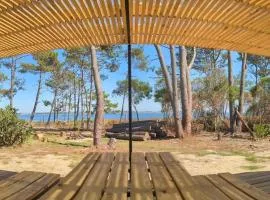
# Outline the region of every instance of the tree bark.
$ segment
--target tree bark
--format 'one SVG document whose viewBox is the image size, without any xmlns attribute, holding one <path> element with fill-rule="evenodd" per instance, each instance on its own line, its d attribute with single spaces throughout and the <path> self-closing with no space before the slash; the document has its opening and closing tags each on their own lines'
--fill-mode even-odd
<svg viewBox="0 0 270 200">
<path fill-rule="evenodd" d="M 162 53 L 159 45 L 155 45 L 155 46 L 159 59 L 165 81 L 166 87 L 168 91 L 170 100 L 174 118 L 176 130 L 176 137 L 181 138 L 183 137 L 183 132 L 181 124 L 177 118 L 177 114 L 176 112 L 174 99 L 173 92 L 172 84 L 168 70 L 165 63 L 165 60 Z M 174 62 L 176 61 L 171 61 Z M 174 51 L 173 52 L 174 54 Z"/>
<path fill-rule="evenodd" d="M 87 130 L 89 130 L 90 126 L 91 117 L 92 113 L 92 100 L 93 94 L 92 96 L 93 84 L 93 77 L 92 70 L 91 68 L 90 81 L 90 88 L 89 103 L 89 108 L 88 113 L 89 111 L 87 121 Z"/>
<path fill-rule="evenodd" d="M 57 90 L 55 90 L 54 95 L 53 101 L 51 105 L 51 109 L 49 114 L 48 119 L 46 124 L 49 125 L 51 117 L 52 112 L 55 108 L 57 94 Z"/>
<path fill-rule="evenodd" d="M 14 108 L 13 107 L 14 91 L 15 86 L 16 70 L 16 62 L 14 58 L 12 58 L 11 65 L 11 69 L 10 73 L 11 71 L 10 78 L 10 89 L 9 93 L 10 107 Z"/>
<path fill-rule="evenodd" d="M 126 91 L 124 91 L 123 99 L 122 102 L 121 111 L 119 123 L 121 123 L 124 111 L 124 107 L 126 95 Z"/>
<path fill-rule="evenodd" d="M 34 118 L 35 114 L 39 99 L 40 95 L 41 88 L 42 82 L 42 71 L 40 71 L 39 74 L 38 88 L 37 91 L 34 105 L 30 118 L 30 124 L 31 124 Z"/>
<path fill-rule="evenodd" d="M 84 129 L 84 104 L 83 91 L 85 91 L 84 82 L 84 73 L 82 69 L 81 74 L 81 80 L 82 78 L 81 83 L 81 128 Z"/>
<path fill-rule="evenodd" d="M 76 110 L 77 111 L 76 114 L 76 121 L 77 121 L 79 117 L 80 105 L 80 99 L 82 91 L 80 90 L 82 90 L 80 82 L 78 84 L 78 95 L 76 107 L 77 107 Z"/>
<path fill-rule="evenodd" d="M 68 99 L 69 97 L 68 104 L 68 110 L 67 121 L 69 124 L 70 118 L 71 104 L 72 96 L 72 94 L 69 87 L 69 95 Z"/>
<path fill-rule="evenodd" d="M 73 128 L 77 127 L 76 126 L 76 111 L 77 113 L 76 106 L 76 95 L 77 97 L 76 92 L 77 94 L 76 90 L 77 92 L 76 87 L 76 77 L 74 76 L 73 84 L 74 88 L 73 101 L 73 107 L 74 111 L 73 120 Z"/>
<path fill-rule="evenodd" d="M 133 102 L 133 106 L 136 113 L 137 119 L 138 122 L 139 120 L 139 116 L 138 111 L 135 104 Z"/>
<path fill-rule="evenodd" d="M 171 61 L 172 75 L 172 79 L 173 97 L 173 110 L 174 115 L 176 132 L 176 136 L 180 138 L 181 137 L 183 137 L 183 130 L 180 118 L 180 111 L 179 100 L 177 75 L 176 70 L 176 60 L 174 46 L 171 45 L 170 48 Z"/>
<path fill-rule="evenodd" d="M 98 65 L 96 52 L 96 48 L 93 46 L 90 47 L 91 55 L 91 61 L 92 65 L 94 82 L 96 91 L 96 99 L 97 97 L 96 104 L 96 110 L 94 126 L 94 141 L 93 139 L 94 145 L 98 147 L 100 144 L 100 139 L 103 132 L 104 124 L 104 97 L 103 93 L 102 84 L 99 71 Z"/>
<path fill-rule="evenodd" d="M 239 103 L 239 104 L 238 110 L 240 114 L 241 116 L 243 112 L 244 98 L 245 81 L 246 77 L 247 65 L 246 60 L 247 62 L 247 54 L 245 53 L 243 54 L 242 55 L 242 62 L 241 73 L 240 86 Z M 242 131 L 242 124 L 240 120 L 237 120 L 237 125 L 239 133 L 240 132 Z"/>
<path fill-rule="evenodd" d="M 155 46 L 159 59 L 163 74 L 165 79 L 165 83 L 168 90 L 170 101 L 173 102 L 172 87 L 172 86 L 168 70 L 165 63 L 165 59 L 164 58 L 159 45 L 155 45 Z"/>
<path fill-rule="evenodd" d="M 230 125 L 230 131 L 233 136 L 234 133 L 234 107 L 232 91 L 233 83 L 233 79 L 232 64 L 231 51 L 228 51 L 228 77 L 229 93 L 229 109 Z"/>
<path fill-rule="evenodd" d="M 187 77 L 189 74 L 190 73 L 187 74 L 188 69 L 187 58 L 187 54 L 186 49 L 184 46 L 180 46 L 182 47 L 179 47 L 180 61 L 180 85 L 181 93 L 182 111 L 182 122 L 184 129 L 187 134 L 190 134 L 191 132 L 191 127 L 192 117 L 192 113 L 191 115 L 192 110 L 190 109 L 192 105 L 190 107 L 189 102 L 188 86 Z M 190 84 L 190 89 L 191 87 L 191 82 Z"/>
</svg>

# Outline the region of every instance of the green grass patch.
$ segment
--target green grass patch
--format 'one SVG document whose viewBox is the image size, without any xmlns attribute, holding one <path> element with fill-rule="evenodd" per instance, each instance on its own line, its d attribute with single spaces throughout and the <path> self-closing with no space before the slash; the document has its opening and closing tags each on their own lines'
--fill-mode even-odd
<svg viewBox="0 0 270 200">
<path fill-rule="evenodd" d="M 256 163 L 260 161 L 259 160 L 255 155 L 249 155 L 251 156 L 247 156 L 245 159 L 250 162 Z"/>
<path fill-rule="evenodd" d="M 68 141 L 54 140 L 48 139 L 48 141 L 47 142 L 55 144 L 63 145 L 67 146 L 82 147 L 88 147 L 90 146 L 90 142 L 89 141 L 85 142 L 87 141 L 76 142 L 78 141 Z"/>
<path fill-rule="evenodd" d="M 247 166 L 239 166 L 243 169 L 253 171 L 259 169 L 266 167 L 265 166 L 251 165 Z"/>
</svg>

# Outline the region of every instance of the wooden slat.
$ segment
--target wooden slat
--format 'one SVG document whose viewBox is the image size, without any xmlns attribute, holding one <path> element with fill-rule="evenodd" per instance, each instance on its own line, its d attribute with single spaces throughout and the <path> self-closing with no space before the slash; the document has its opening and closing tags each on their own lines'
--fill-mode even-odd
<svg viewBox="0 0 270 200">
<path fill-rule="evenodd" d="M 132 43 L 137 44 L 171 44 L 223 49 L 234 50 L 256 54 L 270 56 L 270 5 L 269 0 L 244 0 L 240 1 L 232 0 L 200 0 L 196 1 L 170 0 L 130 0 L 130 22 Z M 123 44 L 127 42 L 127 31 L 125 11 L 125 0 L 101 0 L 97 1 L 75 0 L 41 0 L 37 1 L 23 0 L 1 0 L 0 5 L 0 57 L 6 57 L 19 54 L 62 48 L 96 45 L 100 45 Z"/>
<path fill-rule="evenodd" d="M 87 199 L 96 200 L 101 199 L 104 190 L 106 186 L 106 182 L 114 159 L 114 154 L 112 153 L 103 153 L 100 158 L 97 162 L 94 167 L 89 174 L 85 181 L 83 185 L 74 199 L 77 200 L 82 200 Z"/>
<path fill-rule="evenodd" d="M 29 175 L 10 185 L 6 185 L 0 188 L 0 199 L 5 199 L 10 196 L 15 194 L 15 193 L 19 192 L 42 177 L 46 175 L 45 173 L 37 172 L 32 172 Z"/>
<path fill-rule="evenodd" d="M 217 175 L 207 175 L 206 178 L 214 185 L 227 196 L 232 199 L 235 200 L 251 200 L 254 198 L 252 198 L 239 190 L 239 189 L 234 186 L 223 179 Z"/>
<path fill-rule="evenodd" d="M 104 194 L 102 200 L 123 200 L 127 199 L 128 187 L 128 178 L 129 162 L 128 153 L 117 153 L 115 157 L 115 160 L 112 167 Z"/>
<path fill-rule="evenodd" d="M 4 179 L 8 178 L 16 174 L 16 172 L 7 171 L 3 170 L 0 170 L 0 181 Z"/>
<path fill-rule="evenodd" d="M 201 176 L 196 176 L 195 175 L 194 180 L 201 190 L 206 195 L 212 199 L 225 200 L 230 200 L 230 198 L 228 197 L 222 192 L 217 188 L 204 176 L 199 175 Z"/>
<path fill-rule="evenodd" d="M 253 177 L 259 177 L 267 175 L 270 175 L 270 171 L 263 171 L 259 172 L 247 172 L 236 174 L 235 175 L 240 178 L 244 180 L 247 180 Z"/>
<path fill-rule="evenodd" d="M 17 182 L 30 175 L 31 175 L 31 172 L 29 171 L 24 171 L 20 173 L 18 173 L 12 176 L 7 179 L 1 180 L 0 183 L 0 188 L 8 186 L 13 184 Z"/>
<path fill-rule="evenodd" d="M 173 199 L 178 200 L 182 199 L 182 198 L 173 180 L 160 158 L 158 153 L 146 153 L 146 159 L 148 163 L 150 170 L 151 176 L 153 183 L 156 196 L 158 200 L 164 200 Z"/>
<path fill-rule="evenodd" d="M 210 198 L 205 195 L 201 191 L 200 185 L 197 185 L 191 176 L 187 172 L 180 164 L 178 161 L 176 161 L 170 153 L 164 152 L 166 153 L 160 153 L 161 158 L 163 161 L 172 178 L 176 184 L 181 193 L 185 200 L 186 199 L 194 199 L 194 200 L 202 198 L 206 200 Z"/>
<path fill-rule="evenodd" d="M 60 175 L 54 174 L 46 174 L 46 175 L 42 177 L 33 183 L 29 185 L 25 188 L 11 196 L 6 199 L 9 200 L 17 200 L 22 198 L 22 196 L 24 200 L 29 200 L 34 199 L 38 197 L 45 192 L 51 187 L 57 183 L 60 179 Z"/>
<path fill-rule="evenodd" d="M 263 192 L 255 187 L 250 185 L 251 184 L 244 183 L 246 182 L 239 180 L 241 179 L 236 178 L 232 175 L 228 173 L 223 173 L 225 174 L 219 174 L 219 176 L 226 180 L 226 181 L 230 183 L 237 188 L 242 191 L 249 196 L 255 199 L 265 200 L 269 200 L 270 199 L 270 195 L 267 194 Z"/>
<path fill-rule="evenodd" d="M 96 164 L 97 160 L 99 159 L 100 155 L 99 153 L 90 153 L 65 177 L 61 180 L 59 184 L 58 184 L 52 188 L 44 195 L 39 199 L 49 199 L 51 200 L 56 199 L 67 200 L 72 199 L 82 186 L 89 174 L 92 169 Z"/>
<path fill-rule="evenodd" d="M 135 152 L 132 154 L 131 173 L 131 199 L 134 200 L 152 200 L 153 198 L 152 183 L 151 183 L 149 175 L 144 153 Z"/>
<path fill-rule="evenodd" d="M 258 177 L 256 176 L 251 177 L 246 180 L 248 183 L 253 185 L 254 184 L 262 183 L 263 182 L 270 181 L 270 175 L 268 174 L 269 175 L 259 176 Z"/>
</svg>

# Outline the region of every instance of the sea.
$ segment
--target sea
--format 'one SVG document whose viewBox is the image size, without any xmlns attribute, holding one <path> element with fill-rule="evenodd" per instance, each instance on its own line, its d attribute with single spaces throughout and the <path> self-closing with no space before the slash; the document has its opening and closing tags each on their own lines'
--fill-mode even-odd
<svg viewBox="0 0 270 200">
<path fill-rule="evenodd" d="M 154 119 L 161 119 L 163 118 L 163 114 L 160 112 L 139 112 L 139 120 Z M 48 118 L 49 114 L 50 113 L 36 113 L 33 121 L 38 122 L 46 122 Z M 106 113 L 104 117 L 106 118 L 104 119 L 113 119 L 115 120 L 120 119 L 120 113 Z M 59 113 L 58 116 L 57 121 L 66 121 L 68 118 L 68 114 L 64 112 L 63 113 Z M 30 113 L 20 113 L 18 114 L 20 119 L 28 121 L 30 118 Z M 123 120 L 128 120 L 128 114 L 126 111 L 123 116 Z M 72 113 L 70 113 L 69 119 L 71 122 L 74 118 L 74 114 Z M 134 120 L 137 120 L 137 116 L 135 112 L 134 111 L 132 115 Z M 82 115 L 78 115 L 78 120 L 82 119 Z M 51 116 L 51 121 L 53 121 L 54 115 L 53 117 L 53 113 Z M 92 114 L 91 119 L 94 119 L 94 115 L 93 116 Z M 86 113 L 84 116 L 84 119 L 86 119 Z"/>
</svg>

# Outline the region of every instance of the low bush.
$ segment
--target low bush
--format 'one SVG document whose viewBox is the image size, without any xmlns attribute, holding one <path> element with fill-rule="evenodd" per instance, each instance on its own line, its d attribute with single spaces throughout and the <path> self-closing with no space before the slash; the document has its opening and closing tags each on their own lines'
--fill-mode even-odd
<svg viewBox="0 0 270 200">
<path fill-rule="evenodd" d="M 25 142 L 32 132 L 32 128 L 24 121 L 19 119 L 14 108 L 8 107 L 4 109 L 0 109 L 0 146 L 8 146 L 20 144 L 24 142 Z"/>
<path fill-rule="evenodd" d="M 265 137 L 270 136 L 270 124 L 258 124 L 254 125 L 254 131 L 256 132 L 256 136 L 260 138 L 261 138 Z"/>
</svg>

